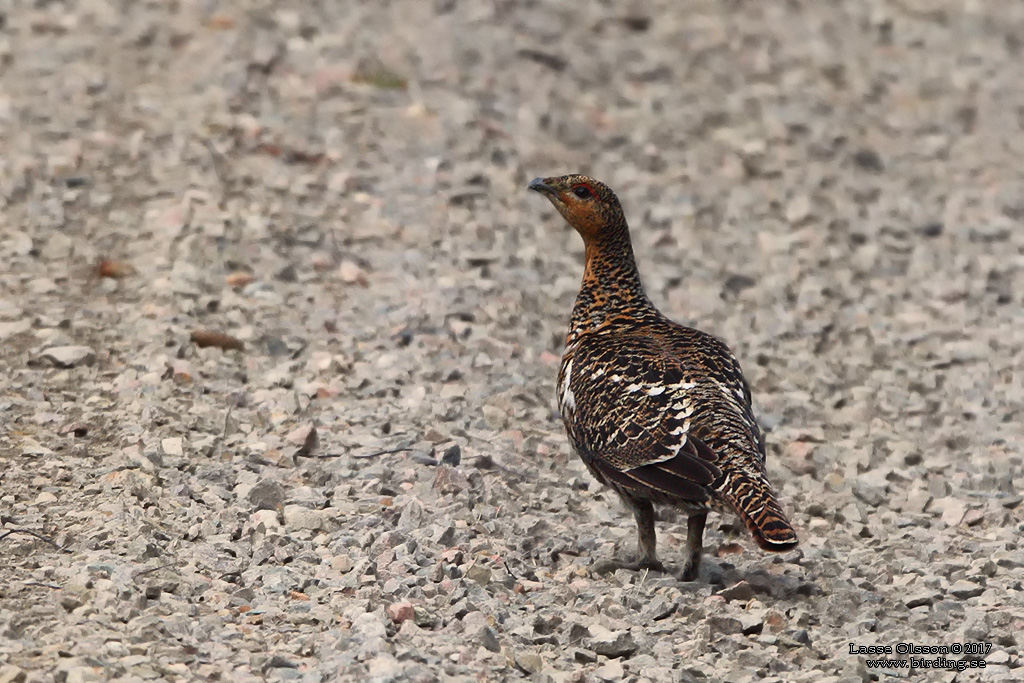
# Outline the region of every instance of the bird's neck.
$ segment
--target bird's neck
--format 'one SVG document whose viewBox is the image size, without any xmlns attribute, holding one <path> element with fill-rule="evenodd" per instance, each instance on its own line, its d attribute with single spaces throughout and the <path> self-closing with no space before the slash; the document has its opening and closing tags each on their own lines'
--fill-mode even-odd
<svg viewBox="0 0 1024 683">
<path fill-rule="evenodd" d="M 586 265 L 581 287 L 572 313 L 568 345 L 581 334 L 600 331 L 621 324 L 629 324 L 643 319 L 656 311 L 643 289 L 627 230 L 623 228 L 621 232 L 599 240 L 589 240 L 586 245 Z"/>
</svg>

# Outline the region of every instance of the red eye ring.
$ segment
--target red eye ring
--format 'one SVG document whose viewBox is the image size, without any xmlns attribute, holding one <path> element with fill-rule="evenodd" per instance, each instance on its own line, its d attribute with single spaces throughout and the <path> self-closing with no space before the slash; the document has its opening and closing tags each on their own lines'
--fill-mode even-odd
<svg viewBox="0 0 1024 683">
<path fill-rule="evenodd" d="M 593 188 L 589 185 L 584 183 L 573 187 L 572 191 L 575 196 L 581 199 L 588 199 L 594 196 Z"/>
</svg>

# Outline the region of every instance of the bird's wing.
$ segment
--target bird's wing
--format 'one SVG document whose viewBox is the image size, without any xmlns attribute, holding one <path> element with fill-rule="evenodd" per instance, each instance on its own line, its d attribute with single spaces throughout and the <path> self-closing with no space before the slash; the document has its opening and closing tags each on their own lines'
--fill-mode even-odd
<svg viewBox="0 0 1024 683">
<path fill-rule="evenodd" d="M 764 468 L 765 456 L 765 446 L 763 434 L 753 412 L 751 393 L 738 361 L 727 345 L 715 336 L 671 322 L 670 327 L 662 340 L 669 355 L 679 358 L 685 358 L 687 365 L 693 368 L 702 379 L 700 393 L 704 402 L 717 405 L 715 411 L 707 420 L 702 420 L 698 434 L 707 436 L 711 446 L 717 450 L 719 446 L 731 446 L 745 453 L 756 452 L 760 466 Z"/>
<path fill-rule="evenodd" d="M 573 358 L 569 386 L 576 406 L 572 427 L 573 438 L 595 468 L 611 482 L 626 488 L 647 489 L 695 502 L 708 502 L 711 497 L 710 486 L 720 477 L 719 456 L 696 435 L 699 407 L 695 401 L 698 382 L 679 359 L 667 354 L 657 340 L 644 336 L 616 335 L 581 344 Z"/>
<path fill-rule="evenodd" d="M 630 333 L 589 340 L 577 347 L 572 362 L 569 388 L 575 412 L 570 424 L 573 440 L 590 466 L 614 487 L 660 498 L 666 502 L 686 502 L 705 504 L 722 499 L 738 513 L 762 549 L 781 551 L 796 546 L 796 536 L 764 473 L 764 452 L 750 406 L 749 391 L 735 359 L 722 342 L 710 336 L 695 332 L 682 340 Z"/>
</svg>

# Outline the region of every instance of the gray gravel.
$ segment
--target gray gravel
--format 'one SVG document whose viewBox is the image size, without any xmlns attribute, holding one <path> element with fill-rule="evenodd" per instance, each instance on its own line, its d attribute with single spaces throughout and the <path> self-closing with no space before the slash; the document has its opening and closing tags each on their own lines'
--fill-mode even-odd
<svg viewBox="0 0 1024 683">
<path fill-rule="evenodd" d="M 149 1 L 4 3 L 0 10 L 0 551 L 0 682 L 121 680 L 420 681 L 716 681 L 1021 680 L 1024 399 L 1024 3 L 914 0 L 836 3 L 635 2 L 629 3 Z M 569 309 L 581 274 L 582 243 L 525 185 L 532 176 L 587 171 L 617 188 L 632 221 L 638 258 L 653 300 L 674 317 L 724 336 L 743 360 L 770 443 L 770 471 L 803 539 L 799 550 L 779 557 L 757 552 L 733 519 L 713 518 L 700 582 L 625 570 L 598 576 L 589 566 L 633 548 L 631 515 L 570 456 L 554 409 L 553 384 Z M 989 643 L 984 669 L 880 672 L 849 648 Z M 680 563 L 686 519 L 668 510 L 659 525 L 663 560 Z"/>
</svg>

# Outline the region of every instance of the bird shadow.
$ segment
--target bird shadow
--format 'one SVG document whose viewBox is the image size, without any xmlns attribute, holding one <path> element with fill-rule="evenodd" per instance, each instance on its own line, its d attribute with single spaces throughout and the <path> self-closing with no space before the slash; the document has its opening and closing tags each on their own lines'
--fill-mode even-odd
<svg viewBox="0 0 1024 683">
<path fill-rule="evenodd" d="M 708 584 L 720 590 L 733 587 L 745 582 L 755 596 L 767 596 L 773 599 L 795 599 L 806 598 L 822 595 L 823 591 L 817 584 L 792 574 L 773 574 L 762 568 L 744 571 L 729 563 L 714 563 L 705 561 L 705 565 L 702 569 L 702 576 Z"/>
<path fill-rule="evenodd" d="M 671 583 L 681 588 L 698 589 L 709 585 L 715 593 L 732 588 L 737 591 L 737 596 L 768 598 L 775 600 L 795 600 L 822 595 L 823 591 L 817 584 L 792 574 L 774 574 L 763 569 L 743 570 L 728 562 L 718 562 L 712 557 L 705 557 L 702 561 L 698 578 L 693 581 L 684 581 L 678 577 L 682 567 L 667 565 L 665 571 L 625 569 L 634 572 L 648 572 L 649 580 Z M 620 562 L 614 559 L 594 559 L 589 566 L 593 575 L 605 575 L 622 568 Z"/>
</svg>

